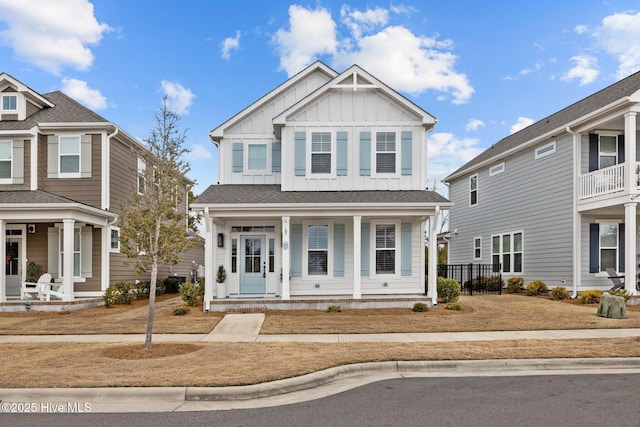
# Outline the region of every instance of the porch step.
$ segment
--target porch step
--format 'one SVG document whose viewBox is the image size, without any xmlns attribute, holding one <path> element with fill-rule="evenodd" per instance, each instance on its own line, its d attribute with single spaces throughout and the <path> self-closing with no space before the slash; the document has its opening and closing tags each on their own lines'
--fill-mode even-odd
<svg viewBox="0 0 640 427">
<path fill-rule="evenodd" d="M 237 307 L 231 307 L 227 308 L 226 313 L 266 313 L 269 309 L 265 306 L 251 306 L 241 307 L 235 306 Z"/>
</svg>

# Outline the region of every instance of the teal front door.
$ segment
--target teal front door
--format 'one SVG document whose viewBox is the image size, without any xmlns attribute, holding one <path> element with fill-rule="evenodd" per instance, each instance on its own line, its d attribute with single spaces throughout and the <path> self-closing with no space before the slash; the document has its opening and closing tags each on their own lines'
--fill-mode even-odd
<svg viewBox="0 0 640 427">
<path fill-rule="evenodd" d="M 266 279 L 265 236 L 242 236 L 241 241 L 240 280 L 240 294 L 266 294 Z"/>
</svg>

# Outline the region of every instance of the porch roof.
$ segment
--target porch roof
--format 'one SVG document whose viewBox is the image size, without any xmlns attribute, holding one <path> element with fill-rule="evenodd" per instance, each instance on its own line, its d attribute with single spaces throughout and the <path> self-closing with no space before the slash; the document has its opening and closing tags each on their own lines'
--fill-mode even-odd
<svg viewBox="0 0 640 427">
<path fill-rule="evenodd" d="M 276 185 L 227 184 L 229 185 L 211 185 L 191 204 L 194 208 L 215 205 L 252 204 L 277 204 L 281 205 L 302 204 L 342 204 L 346 205 L 361 204 L 393 205 L 402 204 L 408 204 L 439 205 L 443 207 L 449 207 L 451 202 L 435 191 L 417 190 L 387 191 L 382 190 L 366 191 L 281 191 L 281 185 Z"/>
</svg>

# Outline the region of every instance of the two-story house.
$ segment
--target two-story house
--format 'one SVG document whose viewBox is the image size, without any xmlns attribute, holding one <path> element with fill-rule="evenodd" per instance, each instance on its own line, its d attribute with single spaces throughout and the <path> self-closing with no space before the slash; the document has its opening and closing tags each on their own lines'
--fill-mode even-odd
<svg viewBox="0 0 640 427">
<path fill-rule="evenodd" d="M 149 279 L 146 275 L 136 275 L 133 270 L 125 265 L 126 257 L 119 253 L 119 230 L 116 225 L 120 208 L 135 190 L 145 163 L 140 161 L 145 146 L 117 126 L 60 92 L 40 94 L 4 72 L 0 74 L 0 235 L 5 240 L 0 246 L 0 258 L 6 259 L 5 268 L 0 274 L 0 302 L 20 298 L 20 284 L 27 279 L 27 264 L 35 263 L 38 276 L 49 272 L 55 281 L 63 284 L 64 301 L 83 297 L 100 297 L 109 285 L 121 280 Z M 199 258 L 197 250 L 185 257 L 184 264 L 172 270 L 187 277 L 193 261 L 203 263 L 201 245 Z M 186 179 L 181 184 L 185 197 L 177 202 L 176 209 L 187 209 L 187 191 L 192 182 Z M 163 274 L 169 274 L 168 268 L 163 268 Z"/>
<path fill-rule="evenodd" d="M 205 307 L 213 298 L 278 297 L 284 300 L 299 296 L 346 296 L 359 299 L 366 295 L 425 294 L 425 225 L 430 221 L 435 236 L 435 222 L 440 209 L 447 209 L 451 204 L 439 194 L 426 190 L 427 133 L 437 123 L 435 118 L 355 64 L 340 74 L 319 61 L 315 62 L 210 132 L 210 137 L 219 151 L 219 184 L 210 186 L 191 206 L 203 212 L 205 220 Z M 228 274 L 224 285 L 216 286 L 216 270 L 222 265 Z M 435 290 L 435 259 L 431 264 L 429 290 Z M 430 253 L 435 257 L 435 238 Z"/>
<path fill-rule="evenodd" d="M 640 195 L 640 172 L 637 116 L 640 111 L 640 73 L 636 73 L 561 110 L 499 141 L 446 178 L 454 207 L 450 211 L 449 262 L 453 264 L 482 263 L 500 264 L 504 277 L 522 276 L 527 283 L 533 280 L 543 280 L 549 287 L 564 286 L 572 290 L 574 296 L 586 289 L 609 289 L 612 285 L 606 271 L 612 268 L 625 277 L 625 289 L 635 294 L 639 259 L 637 206 Z"/>
</svg>

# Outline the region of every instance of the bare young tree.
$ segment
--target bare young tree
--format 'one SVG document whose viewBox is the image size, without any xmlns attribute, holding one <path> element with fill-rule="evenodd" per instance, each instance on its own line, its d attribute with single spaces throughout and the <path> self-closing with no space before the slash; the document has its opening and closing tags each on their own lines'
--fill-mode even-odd
<svg viewBox="0 0 640 427">
<path fill-rule="evenodd" d="M 138 184 L 129 202 L 123 205 L 119 220 L 121 252 L 131 259 L 130 265 L 139 273 L 150 272 L 149 310 L 144 348 L 151 348 L 158 266 L 167 264 L 174 265 L 180 263 L 180 254 L 189 249 L 193 244 L 186 234 L 185 213 L 177 208 L 179 201 L 184 199 L 183 177 L 189 170 L 189 165 L 181 157 L 189 151 L 183 146 L 186 139 L 186 132 L 180 131 L 178 124 L 180 117 L 168 108 L 166 95 L 162 107 L 154 114 L 155 126 L 151 131 L 149 138 L 144 140 L 148 150 L 140 153 L 144 163 L 144 170 L 139 170 Z"/>
</svg>

